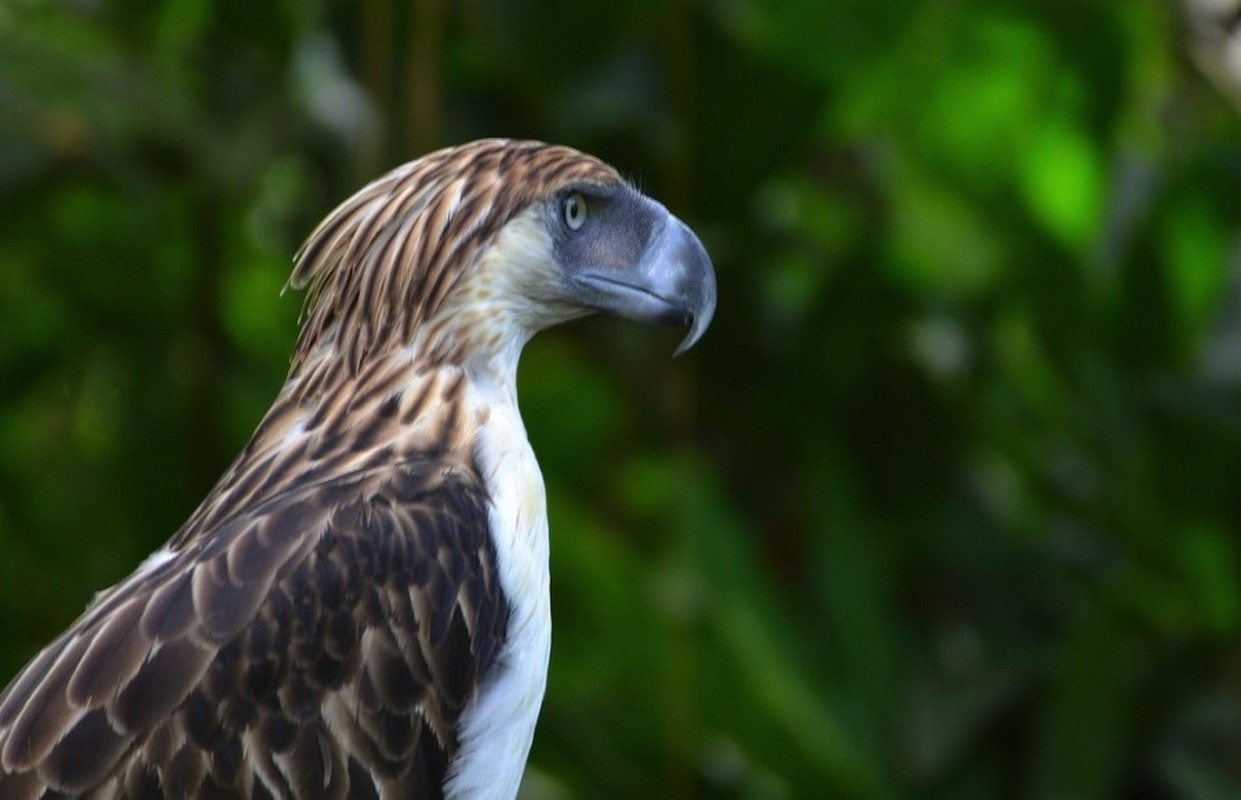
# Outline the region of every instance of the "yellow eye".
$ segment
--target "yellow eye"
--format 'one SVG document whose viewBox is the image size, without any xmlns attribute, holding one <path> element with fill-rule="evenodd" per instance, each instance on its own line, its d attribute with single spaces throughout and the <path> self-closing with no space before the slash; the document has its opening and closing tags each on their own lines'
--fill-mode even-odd
<svg viewBox="0 0 1241 800">
<path fill-rule="evenodd" d="M 563 214 L 566 225 L 572 230 L 579 230 L 585 222 L 587 215 L 587 207 L 585 198 L 579 193 L 575 192 L 567 196 L 563 202 Z"/>
</svg>

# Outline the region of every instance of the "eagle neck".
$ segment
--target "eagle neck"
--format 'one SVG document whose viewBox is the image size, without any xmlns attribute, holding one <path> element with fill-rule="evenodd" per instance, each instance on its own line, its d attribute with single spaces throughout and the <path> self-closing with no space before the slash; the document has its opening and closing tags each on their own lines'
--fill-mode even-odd
<svg viewBox="0 0 1241 800">
<path fill-rule="evenodd" d="M 175 549 L 281 492 L 331 476 L 387 467 L 399 462 L 432 458 L 442 462 L 447 469 L 473 471 L 473 433 L 476 425 L 467 401 L 467 374 L 459 364 L 431 367 L 399 357 L 373 361 L 355 375 L 349 375 L 339 360 L 330 359 L 306 365 L 305 371 L 287 383 L 237 458 L 172 541 Z"/>
</svg>

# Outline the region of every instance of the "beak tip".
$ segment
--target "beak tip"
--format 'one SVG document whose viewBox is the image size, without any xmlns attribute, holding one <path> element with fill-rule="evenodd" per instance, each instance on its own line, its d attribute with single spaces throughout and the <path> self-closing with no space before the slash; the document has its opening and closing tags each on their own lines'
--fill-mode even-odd
<svg viewBox="0 0 1241 800">
<path fill-rule="evenodd" d="M 692 316 L 688 332 L 674 351 L 673 357 L 679 356 L 691 349 L 703 336 L 710 324 L 714 310 L 714 297 L 711 303 Z"/>
<path fill-rule="evenodd" d="M 692 306 L 688 315 L 689 331 L 673 353 L 674 357 L 679 356 L 691 349 L 703 336 L 711 324 L 714 315 L 716 303 L 716 285 L 713 267 L 703 248 L 699 245 L 700 261 Z"/>
</svg>

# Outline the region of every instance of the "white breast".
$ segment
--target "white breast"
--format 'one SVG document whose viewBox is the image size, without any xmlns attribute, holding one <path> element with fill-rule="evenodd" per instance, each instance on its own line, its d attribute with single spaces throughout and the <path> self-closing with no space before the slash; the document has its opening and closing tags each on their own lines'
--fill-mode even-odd
<svg viewBox="0 0 1241 800">
<path fill-rule="evenodd" d="M 459 733 L 461 748 L 450 767 L 446 791 L 447 798 L 514 798 L 520 784 L 545 688 L 551 641 L 548 553 L 548 531 L 543 480 L 515 405 L 502 402 L 488 405 L 489 416 L 477 458 L 493 503 L 490 512 L 491 531 L 496 540 L 500 582 L 511 609 L 507 642 L 497 658 L 496 668 L 476 701 L 462 715 Z"/>
</svg>

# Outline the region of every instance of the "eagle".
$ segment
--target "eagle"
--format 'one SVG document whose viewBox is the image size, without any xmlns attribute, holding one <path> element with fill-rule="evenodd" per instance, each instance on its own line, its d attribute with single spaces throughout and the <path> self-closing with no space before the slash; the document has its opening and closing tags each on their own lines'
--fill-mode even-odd
<svg viewBox="0 0 1241 800">
<path fill-rule="evenodd" d="M 18 673 L 0 697 L 0 798 L 512 798 L 518 791 L 545 688 L 550 649 L 549 538 L 543 481 L 518 410 L 515 375 L 522 347 L 538 330 L 598 311 L 642 322 L 688 326 L 678 354 L 699 341 L 715 312 L 716 282 L 710 258 L 691 229 L 601 161 L 569 147 L 492 138 L 438 151 L 396 168 L 358 191 L 325 218 L 297 252 L 289 286 L 307 289 L 302 324 L 286 381 L 245 447 L 186 523 L 128 577 L 100 593 L 77 620 Z"/>
</svg>

